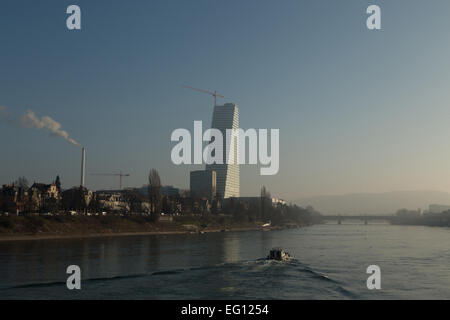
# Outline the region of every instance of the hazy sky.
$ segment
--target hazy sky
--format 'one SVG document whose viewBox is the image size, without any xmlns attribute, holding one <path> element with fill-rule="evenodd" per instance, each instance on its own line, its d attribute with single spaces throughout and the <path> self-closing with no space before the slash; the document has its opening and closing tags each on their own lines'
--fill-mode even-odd
<svg viewBox="0 0 450 320">
<path fill-rule="evenodd" d="M 158 168 L 164 184 L 188 187 L 190 171 L 199 167 L 172 165 L 170 158 L 171 144 L 170 135 L 175 128 L 193 128 L 193 120 L 202 120 L 209 126 L 212 116 L 212 97 L 182 88 L 184 84 L 217 91 L 228 97 L 221 101 L 239 104 L 241 128 L 280 128 L 280 172 L 274 176 L 260 176 L 258 167 L 241 167 L 241 195 L 256 195 L 263 183 L 275 195 L 288 199 L 311 195 L 425 189 L 450 191 L 450 4 L 449 0 L 393 1 L 243 0 L 115 1 L 41 1 L 1 0 L 0 5 L 0 102 L 16 119 L 30 108 L 37 116 L 49 116 L 59 122 L 71 137 L 87 148 L 87 173 L 122 171 L 132 174 L 124 180 L 124 186 L 140 186 L 145 183 L 149 168 Z M 51 137 L 45 131 L 11 125 L 3 121 L 0 125 L 1 158 L 0 183 L 9 183 L 22 174 L 32 181 L 50 182 L 59 173 L 64 188 L 79 184 L 81 149 L 59 138 Z M 382 31 L 369 31 L 366 27 L 366 9 L 369 4 L 379 4 L 382 10 Z M 66 27 L 66 7 L 71 4 L 80 5 L 82 13 L 82 31 L 69 31 Z M 87 176 L 87 186 L 94 189 L 118 187 L 118 178 Z"/>
</svg>

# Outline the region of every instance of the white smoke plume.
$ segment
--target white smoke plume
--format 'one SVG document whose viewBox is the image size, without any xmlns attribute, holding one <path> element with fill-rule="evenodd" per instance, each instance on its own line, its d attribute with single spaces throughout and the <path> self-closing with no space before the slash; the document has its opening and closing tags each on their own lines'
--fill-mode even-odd
<svg viewBox="0 0 450 320">
<path fill-rule="evenodd" d="M 32 110 L 28 110 L 25 114 L 20 117 L 18 122 L 12 121 L 8 112 L 4 106 L 0 106 L 0 117 L 5 119 L 9 122 L 13 122 L 25 128 L 29 128 L 44 129 L 50 132 L 51 136 L 60 137 L 72 144 L 77 146 L 81 146 L 78 142 L 71 138 L 67 132 L 61 129 L 61 124 L 50 117 L 46 116 L 39 118 Z"/>
<path fill-rule="evenodd" d="M 0 119 L 4 119 L 9 122 L 10 121 L 10 117 L 9 113 L 6 109 L 6 107 L 2 106 L 0 106 Z"/>
</svg>

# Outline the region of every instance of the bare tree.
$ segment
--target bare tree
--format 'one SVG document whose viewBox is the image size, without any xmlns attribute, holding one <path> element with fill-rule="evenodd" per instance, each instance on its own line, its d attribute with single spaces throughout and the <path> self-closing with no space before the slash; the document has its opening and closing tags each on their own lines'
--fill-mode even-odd
<svg viewBox="0 0 450 320">
<path fill-rule="evenodd" d="M 261 189 L 261 203 L 260 208 L 261 206 L 261 213 L 260 211 L 261 218 L 267 218 L 268 214 L 269 216 L 270 204 L 270 200 L 271 196 L 269 191 L 267 190 L 265 186 L 264 185 Z"/>
<path fill-rule="evenodd" d="M 23 189 L 28 189 L 28 180 L 23 176 L 21 177 L 20 177 L 13 183 L 17 186 Z"/>
<path fill-rule="evenodd" d="M 270 193 L 266 188 L 265 186 L 262 186 L 261 191 L 261 197 L 264 198 L 269 198 L 271 197 Z"/>
<path fill-rule="evenodd" d="M 149 184 L 148 185 L 148 192 L 150 204 L 150 212 L 153 214 L 160 214 L 161 212 L 161 204 L 162 200 L 161 193 L 161 182 L 159 174 L 157 170 L 155 169 L 151 169 L 149 173 L 148 180 Z"/>
</svg>

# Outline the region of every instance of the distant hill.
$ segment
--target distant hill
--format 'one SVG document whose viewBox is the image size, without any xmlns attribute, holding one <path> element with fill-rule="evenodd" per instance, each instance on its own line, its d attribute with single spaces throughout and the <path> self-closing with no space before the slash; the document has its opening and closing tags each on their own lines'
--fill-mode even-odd
<svg viewBox="0 0 450 320">
<path fill-rule="evenodd" d="M 428 209 L 429 204 L 435 204 L 450 205 L 450 194 L 446 192 L 436 191 L 393 191 L 395 192 L 377 193 L 366 193 L 339 195 L 317 196 L 299 199 L 293 202 L 301 206 L 311 205 L 318 211 L 324 214 L 371 214 L 375 215 L 380 214 L 390 214 L 394 213 L 399 209 L 404 208 L 412 210 L 423 209 Z"/>
</svg>

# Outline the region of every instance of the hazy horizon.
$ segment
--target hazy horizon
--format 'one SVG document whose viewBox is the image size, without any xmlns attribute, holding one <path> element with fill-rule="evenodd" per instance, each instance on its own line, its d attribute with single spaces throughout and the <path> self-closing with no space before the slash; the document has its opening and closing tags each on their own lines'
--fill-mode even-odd
<svg viewBox="0 0 450 320">
<path fill-rule="evenodd" d="M 297 199 L 293 202 L 301 206 L 313 206 L 315 209 L 323 214 L 358 215 L 389 215 L 394 214 L 400 209 L 428 211 L 430 205 L 450 205 L 450 193 L 442 191 L 424 190 L 411 190 L 409 191 L 397 191 L 377 193 L 356 193 L 336 195 L 321 195 L 302 198 Z"/>
<path fill-rule="evenodd" d="M 47 116 L 60 124 L 60 128 L 52 122 L 45 122 L 46 131 L 36 130 L 44 122 L 15 125 L 4 116 L 0 123 L 0 137 L 3 148 L 0 184 L 13 182 L 21 175 L 32 181 L 49 183 L 59 174 L 65 189 L 79 184 L 81 151 L 71 140 L 87 147 L 87 187 L 93 189 L 118 189 L 118 177 L 92 177 L 90 173 L 123 171 L 132 175 L 123 179 L 124 187 L 145 185 L 150 167 L 159 170 L 163 184 L 188 189 L 190 172 L 202 166 L 175 166 L 170 159 L 171 144 L 170 135 L 175 128 L 192 129 L 194 119 L 209 125 L 212 117 L 212 97 L 183 88 L 183 84 L 217 91 L 226 96 L 218 103 L 235 102 L 239 107 L 241 128 L 280 128 L 280 170 L 276 176 L 260 176 L 258 166 L 241 166 L 241 196 L 258 195 L 261 186 L 265 184 L 272 195 L 291 201 L 317 196 L 391 192 L 397 190 L 437 190 L 450 193 L 450 150 L 446 144 L 450 134 L 449 118 L 450 48 L 450 21 L 447 17 L 450 5 L 449 1 L 377 1 L 382 11 L 382 31 L 370 31 L 365 27 L 366 7 L 374 1 L 285 1 L 281 4 L 270 1 L 187 2 L 183 1 L 158 2 L 136 1 L 132 5 L 107 1 L 81 2 L 82 31 L 68 31 L 65 25 L 67 3 L 16 1 L 1 1 L 2 22 L 8 28 L 0 28 L 0 67 L 4 76 L 0 81 L 0 105 L 15 119 L 20 119 L 30 108 L 38 119 Z"/>
</svg>

